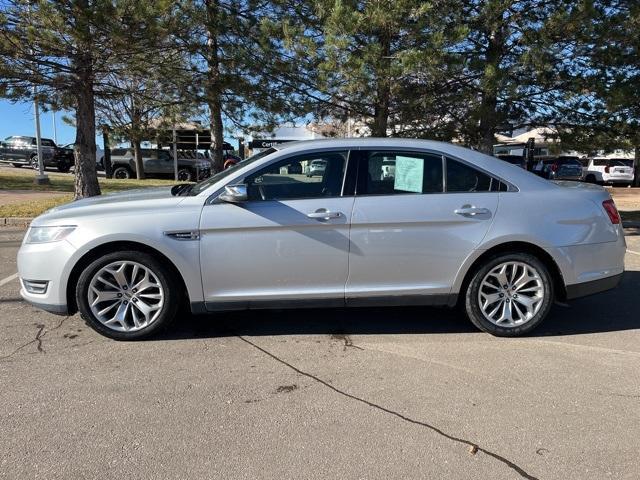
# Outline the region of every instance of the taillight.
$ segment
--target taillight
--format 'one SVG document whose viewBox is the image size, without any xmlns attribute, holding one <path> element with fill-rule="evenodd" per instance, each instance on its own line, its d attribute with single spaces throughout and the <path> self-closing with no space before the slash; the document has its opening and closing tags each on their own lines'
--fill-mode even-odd
<svg viewBox="0 0 640 480">
<path fill-rule="evenodd" d="M 604 172 L 606 173 L 610 173 L 610 168 L 609 166 L 605 166 Z"/>
<path fill-rule="evenodd" d="M 621 222 L 621 218 L 613 200 L 609 199 L 610 200 L 603 201 L 602 205 L 609 217 L 612 224 L 618 224 Z"/>
<path fill-rule="evenodd" d="M 558 165 L 556 164 L 552 164 L 551 169 L 554 173 L 555 172 L 558 170 Z"/>
</svg>

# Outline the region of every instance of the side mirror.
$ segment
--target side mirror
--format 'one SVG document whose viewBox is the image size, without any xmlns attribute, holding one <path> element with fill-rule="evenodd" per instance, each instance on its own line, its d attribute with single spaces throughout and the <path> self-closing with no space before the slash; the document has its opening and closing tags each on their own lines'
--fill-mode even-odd
<svg viewBox="0 0 640 480">
<path fill-rule="evenodd" d="M 240 203 L 248 200 L 247 187 L 245 184 L 240 184 L 236 185 L 226 186 L 224 191 L 218 198 L 222 201 L 230 203 Z"/>
</svg>

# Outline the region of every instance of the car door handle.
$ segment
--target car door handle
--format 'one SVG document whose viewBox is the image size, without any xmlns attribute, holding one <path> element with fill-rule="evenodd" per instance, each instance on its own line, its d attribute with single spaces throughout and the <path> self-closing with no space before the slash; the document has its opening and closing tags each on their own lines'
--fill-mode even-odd
<svg viewBox="0 0 640 480">
<path fill-rule="evenodd" d="M 329 211 L 325 209 L 318 209 L 317 211 L 307 214 L 307 217 L 310 218 L 320 220 L 326 220 L 333 219 L 341 217 L 341 212 L 335 212 Z"/>
<path fill-rule="evenodd" d="M 474 217 L 478 215 L 490 215 L 491 211 L 486 208 L 482 208 L 466 205 L 458 209 L 454 210 L 454 213 L 466 217 Z"/>
</svg>

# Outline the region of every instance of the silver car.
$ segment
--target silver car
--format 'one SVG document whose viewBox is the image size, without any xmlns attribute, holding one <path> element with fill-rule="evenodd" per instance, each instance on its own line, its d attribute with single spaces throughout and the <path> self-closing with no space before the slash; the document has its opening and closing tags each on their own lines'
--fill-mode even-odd
<svg viewBox="0 0 640 480">
<path fill-rule="evenodd" d="M 608 193 L 599 186 L 572 182 L 549 182 L 501 160 L 450 144 L 420 140 L 368 138 L 286 143 L 265 151 L 198 184 L 125 192 L 80 200 L 51 210 L 33 221 L 17 257 L 23 298 L 44 310 L 67 315 L 79 310 L 86 321 L 101 334 L 120 340 L 145 338 L 170 324 L 184 300 L 193 313 L 243 309 L 343 306 L 460 305 L 477 328 L 498 336 L 516 336 L 528 333 L 544 320 L 556 299 L 564 301 L 614 288 L 622 276 L 626 245 L 620 218 Z M 292 173 L 288 166 L 322 158 L 326 166 L 320 179 Z M 394 177 L 380 178 L 381 165 L 395 161 Z"/>
</svg>

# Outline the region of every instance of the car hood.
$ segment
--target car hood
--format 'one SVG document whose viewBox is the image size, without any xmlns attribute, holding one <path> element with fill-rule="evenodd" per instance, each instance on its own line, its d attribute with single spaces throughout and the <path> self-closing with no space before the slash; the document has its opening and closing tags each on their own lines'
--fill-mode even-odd
<svg viewBox="0 0 640 480">
<path fill-rule="evenodd" d="M 182 201 L 185 197 L 176 197 L 171 194 L 171 186 L 166 187 L 146 188 L 113 193 L 77 200 L 51 209 L 35 219 L 32 224 L 36 225 L 47 224 L 53 221 L 89 216 L 108 215 L 114 213 L 126 214 L 157 209 L 168 206 L 176 205 Z"/>
</svg>

